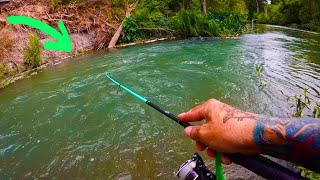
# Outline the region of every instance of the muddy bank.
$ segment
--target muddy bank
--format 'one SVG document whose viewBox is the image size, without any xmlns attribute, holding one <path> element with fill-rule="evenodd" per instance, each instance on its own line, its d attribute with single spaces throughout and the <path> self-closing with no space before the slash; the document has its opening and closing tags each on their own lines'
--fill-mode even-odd
<svg viewBox="0 0 320 180">
<path fill-rule="evenodd" d="M 49 60 L 43 62 L 43 64 L 39 67 L 31 69 L 27 69 L 11 77 L 0 80 L 0 89 L 5 87 L 12 83 L 16 82 L 17 81 L 37 74 L 37 71 L 44 69 L 48 67 L 56 65 L 68 60 L 77 56 L 80 56 L 89 53 L 94 52 L 94 48 L 84 48 L 79 50 L 72 54 L 61 53 L 61 51 L 59 54 L 62 56 L 54 56 L 58 54 L 58 53 L 51 51 L 52 55 L 48 58 Z M 117 45 L 116 48 L 123 48 L 136 45 L 147 44 L 156 42 L 161 41 L 172 40 L 176 39 L 173 36 L 169 38 L 150 39 L 132 43 L 122 44 Z M 83 42 L 83 44 L 89 44 L 90 42 L 88 39 L 86 42 L 80 41 L 77 39 L 78 42 Z M 76 34 L 71 35 L 76 38 L 78 38 Z M 42 44 L 46 41 L 45 40 L 41 40 Z"/>
<path fill-rule="evenodd" d="M 41 44 L 41 55 L 43 66 L 41 67 L 49 65 L 58 60 L 76 56 L 92 50 L 105 48 L 110 40 L 116 28 L 120 22 L 119 18 L 125 12 L 117 11 L 117 14 L 113 14 L 112 9 L 112 3 L 99 0 L 76 4 L 58 5 L 54 8 L 51 4 L 52 0 L 43 0 L 39 1 L 31 0 L 12 0 L 8 3 L 0 4 L 0 62 L 2 74 L 0 77 L 0 82 L 4 81 L 3 85 L 7 85 L 9 83 L 21 78 L 22 74 L 27 74 L 32 71 L 25 64 L 23 53 L 24 49 L 28 44 L 28 34 L 35 34 L 39 37 Z M 72 53 L 67 53 L 56 51 L 44 51 L 43 46 L 44 42 L 53 40 L 51 37 L 35 29 L 21 25 L 11 25 L 7 22 L 6 17 L 15 15 L 20 15 L 32 17 L 50 25 L 56 29 L 59 21 L 62 20 L 68 30 L 72 44 Z"/>
</svg>

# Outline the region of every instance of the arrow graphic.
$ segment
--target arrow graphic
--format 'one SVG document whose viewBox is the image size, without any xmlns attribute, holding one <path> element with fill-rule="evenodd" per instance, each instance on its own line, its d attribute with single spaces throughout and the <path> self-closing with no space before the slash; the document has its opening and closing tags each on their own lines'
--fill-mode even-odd
<svg viewBox="0 0 320 180">
<path fill-rule="evenodd" d="M 54 50 L 66 52 L 71 52 L 72 48 L 70 37 L 66 28 L 62 20 L 59 21 L 58 26 L 61 32 L 61 33 L 49 25 L 36 19 L 30 17 L 24 16 L 9 16 L 8 18 L 7 16 L 7 21 L 11 24 L 16 25 L 18 24 L 25 25 L 38 29 L 48 35 L 54 38 L 57 41 L 48 41 L 44 43 L 44 49 L 47 50 Z"/>
</svg>

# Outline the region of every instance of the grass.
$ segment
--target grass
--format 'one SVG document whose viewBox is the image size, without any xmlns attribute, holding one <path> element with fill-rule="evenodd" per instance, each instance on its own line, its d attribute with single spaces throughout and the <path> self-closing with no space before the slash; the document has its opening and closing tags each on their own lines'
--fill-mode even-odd
<svg viewBox="0 0 320 180">
<path fill-rule="evenodd" d="M 25 62 L 29 67 L 33 68 L 38 67 L 40 66 L 42 62 L 40 48 L 40 42 L 38 36 L 34 34 L 30 34 L 28 37 L 29 43 L 25 48 L 23 53 L 25 61 Z"/>
<path fill-rule="evenodd" d="M 218 23 L 213 19 L 209 19 L 208 17 L 204 15 L 200 12 L 194 11 L 188 10 L 190 11 L 182 10 L 174 17 L 173 18 L 172 25 L 174 29 L 178 31 L 182 36 L 189 37 L 194 37 L 201 36 L 206 37 L 219 36 L 220 31 Z"/>
</svg>

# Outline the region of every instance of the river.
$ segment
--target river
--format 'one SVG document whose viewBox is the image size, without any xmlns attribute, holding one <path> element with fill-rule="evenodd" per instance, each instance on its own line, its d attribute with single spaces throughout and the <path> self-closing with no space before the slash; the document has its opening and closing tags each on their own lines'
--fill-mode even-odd
<svg viewBox="0 0 320 180">
<path fill-rule="evenodd" d="M 110 72 L 113 78 L 176 114 L 187 110 L 211 98 L 215 98 L 246 111 L 281 117 L 292 117 L 294 100 L 288 101 L 285 95 L 293 96 L 302 92 L 303 88 L 308 88 L 310 98 L 315 101 L 320 99 L 320 34 L 273 26 L 259 26 L 256 30 L 238 38 L 226 39 L 194 39 L 180 40 L 135 46 L 82 56 L 43 70 L 34 76 L 17 82 L 0 91 L 0 179 L 33 179 L 37 178 L 58 179 L 174 179 L 175 172 L 183 162 L 191 157 L 195 150 L 193 142 L 184 137 L 182 128 L 154 110 L 125 93 L 119 92 L 117 87 L 105 78 L 105 73 Z M 237 166 L 225 166 L 227 179 L 258 179 L 256 175 Z M 202 154 L 210 169 L 214 169 L 212 160 Z M 255 71 L 256 66 L 261 66 L 263 70 L 261 75 Z M 312 111 L 305 111 L 306 116 Z M 260 82 L 266 85 L 261 88 Z"/>
</svg>

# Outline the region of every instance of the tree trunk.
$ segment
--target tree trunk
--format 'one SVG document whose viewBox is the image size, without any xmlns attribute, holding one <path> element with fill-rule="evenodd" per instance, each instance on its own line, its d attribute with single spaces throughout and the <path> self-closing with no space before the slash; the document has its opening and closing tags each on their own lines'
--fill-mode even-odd
<svg viewBox="0 0 320 180">
<path fill-rule="evenodd" d="M 268 15 L 268 7 L 269 6 L 265 5 L 264 10 L 265 10 L 265 14 Z"/>
<path fill-rule="evenodd" d="M 185 10 L 189 9 L 190 4 L 190 0 L 183 0 L 183 5 Z"/>
<path fill-rule="evenodd" d="M 268 8 L 269 4 L 268 1 L 264 1 L 264 10 L 266 15 L 268 15 Z"/>
<path fill-rule="evenodd" d="M 112 48 L 116 47 L 116 44 L 122 32 L 123 27 L 123 23 L 124 24 L 126 19 L 124 19 L 121 24 L 118 28 L 116 32 L 112 38 L 108 46 L 108 48 Z M 136 7 L 139 1 L 135 1 L 137 2 L 131 5 L 130 6 L 126 13 L 126 18 L 130 17 L 131 13 Z"/>
<path fill-rule="evenodd" d="M 260 5 L 259 0 L 256 0 L 257 10 L 258 15 L 260 11 Z"/>
<path fill-rule="evenodd" d="M 202 6 L 203 14 L 206 15 L 207 15 L 207 5 L 206 0 L 202 0 Z"/>
</svg>

